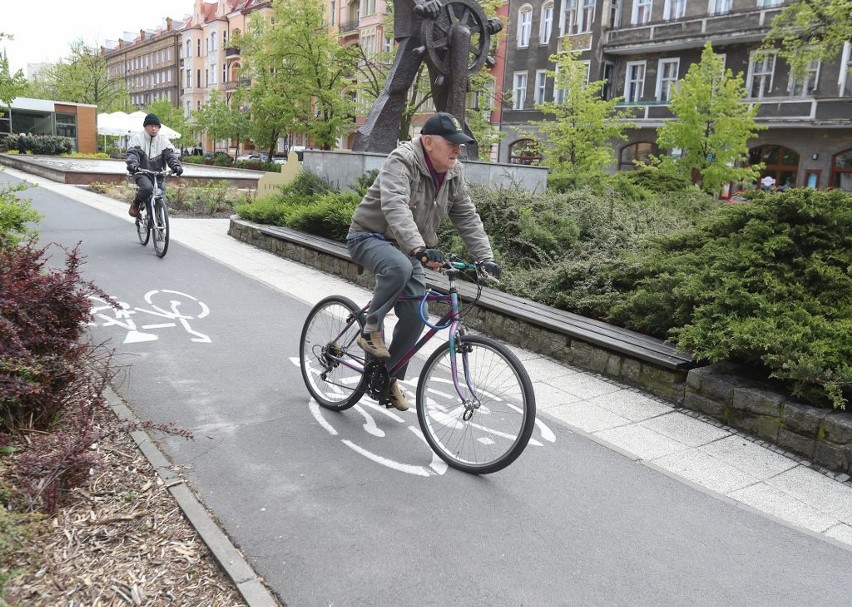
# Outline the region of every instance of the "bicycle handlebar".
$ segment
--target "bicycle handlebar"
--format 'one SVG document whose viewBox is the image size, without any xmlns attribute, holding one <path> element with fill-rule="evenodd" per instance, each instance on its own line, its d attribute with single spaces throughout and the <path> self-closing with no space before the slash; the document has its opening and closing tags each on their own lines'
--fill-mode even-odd
<svg viewBox="0 0 852 607">
<path fill-rule="evenodd" d="M 134 172 L 145 174 L 152 176 L 161 177 L 165 177 L 175 175 L 175 173 L 170 170 L 165 169 L 160 171 L 156 171 L 148 169 L 143 168 L 139 168 Z"/>
<path fill-rule="evenodd" d="M 442 269 L 449 269 L 467 273 L 470 272 L 474 272 L 477 278 L 477 284 L 481 281 L 494 284 L 499 284 L 499 279 L 485 271 L 480 264 L 472 264 L 452 258 L 443 264 Z"/>
</svg>

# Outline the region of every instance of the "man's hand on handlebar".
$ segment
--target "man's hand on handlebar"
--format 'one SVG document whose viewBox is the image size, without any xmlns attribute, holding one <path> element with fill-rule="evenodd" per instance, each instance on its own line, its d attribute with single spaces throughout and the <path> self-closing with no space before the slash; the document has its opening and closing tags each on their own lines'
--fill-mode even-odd
<svg viewBox="0 0 852 607">
<path fill-rule="evenodd" d="M 429 268 L 436 269 L 443 267 L 446 262 L 446 257 L 441 250 L 422 247 L 413 252 L 412 256 L 416 258 L 420 263 Z"/>
<path fill-rule="evenodd" d="M 484 260 L 476 264 L 479 271 L 486 276 L 495 280 L 499 279 L 501 274 L 501 270 L 498 264 L 492 260 Z"/>
</svg>

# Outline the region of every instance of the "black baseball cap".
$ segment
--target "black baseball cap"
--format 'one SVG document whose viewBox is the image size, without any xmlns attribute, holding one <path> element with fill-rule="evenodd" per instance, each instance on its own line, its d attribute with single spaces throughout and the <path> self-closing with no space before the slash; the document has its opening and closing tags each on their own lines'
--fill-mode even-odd
<svg viewBox="0 0 852 607">
<path fill-rule="evenodd" d="M 473 138 L 469 136 L 464 132 L 460 123 L 452 114 L 445 112 L 438 112 L 426 120 L 421 130 L 421 135 L 439 135 L 456 144 L 465 144 L 473 142 Z"/>
</svg>

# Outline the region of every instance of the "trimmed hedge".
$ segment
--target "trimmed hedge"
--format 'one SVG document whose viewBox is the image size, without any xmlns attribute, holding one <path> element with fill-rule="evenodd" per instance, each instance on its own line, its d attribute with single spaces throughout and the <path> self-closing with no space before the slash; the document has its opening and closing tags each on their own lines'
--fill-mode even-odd
<svg viewBox="0 0 852 607">
<path fill-rule="evenodd" d="M 792 189 L 785 192 L 757 194 L 751 202 L 730 205 L 706 217 L 694 227 L 652 240 L 634 271 L 622 278 L 635 286 L 613 308 L 614 318 L 625 326 L 670 339 L 703 361 L 737 360 L 761 369 L 792 386 L 793 393 L 812 403 L 843 407 L 852 393 L 852 196 L 845 192 Z"/>
</svg>

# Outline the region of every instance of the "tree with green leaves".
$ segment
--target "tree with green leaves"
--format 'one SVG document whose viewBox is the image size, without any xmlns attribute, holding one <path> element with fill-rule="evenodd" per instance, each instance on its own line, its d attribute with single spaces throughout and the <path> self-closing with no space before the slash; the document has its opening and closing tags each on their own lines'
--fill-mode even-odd
<svg viewBox="0 0 852 607">
<path fill-rule="evenodd" d="M 764 40 L 764 48 L 774 50 L 787 61 L 796 77 L 802 77 L 809 64 L 818 61 L 827 61 L 837 57 L 845 43 L 852 41 L 852 0 L 793 0 L 788 2 L 778 15 L 772 20 L 771 27 Z"/>
<path fill-rule="evenodd" d="M 530 122 L 539 129 L 537 143 L 545 158 L 544 163 L 557 173 L 579 176 L 600 173 L 615 161 L 615 153 L 611 141 L 627 139 L 625 132 L 636 126 L 629 120 L 634 116 L 631 108 L 619 109 L 617 105 L 621 98 L 606 100 L 601 97 L 601 91 L 605 84 L 604 80 L 588 82 L 588 65 L 578 60 L 576 51 L 567 51 L 550 57 L 557 69 L 547 72 L 553 80 L 558 100 L 536 104 L 536 108 L 546 116 L 544 120 Z"/>
<path fill-rule="evenodd" d="M 196 126 L 206 132 L 209 138 L 215 142 L 222 140 L 228 140 L 239 136 L 239 126 L 236 121 L 235 113 L 219 91 L 214 90 L 206 102 L 193 115 Z"/>
<path fill-rule="evenodd" d="M 11 103 L 15 98 L 25 94 L 28 87 L 27 82 L 22 70 L 18 70 L 14 75 L 10 74 L 8 60 L 5 55 L 0 55 L 0 102 L 7 108 L 0 108 L 0 117 L 6 113 L 11 114 Z M 0 42 L 4 39 L 13 39 L 10 35 L 0 32 Z"/>
<path fill-rule="evenodd" d="M 754 121 L 759 105 L 742 103 L 747 94 L 744 87 L 742 73 L 734 75 L 730 69 L 726 70 L 723 58 L 715 53 L 709 40 L 703 49 L 700 61 L 691 65 L 685 77 L 673 91 L 669 107 L 674 117 L 658 129 L 658 145 L 664 150 L 680 150 L 679 157 L 666 156 L 659 160 L 663 169 L 670 169 L 680 175 L 688 177 L 708 193 L 718 193 L 725 184 L 731 182 L 753 181 L 759 177 L 759 166 L 743 166 L 748 160 L 748 141 L 765 128 Z"/>
<path fill-rule="evenodd" d="M 109 77 L 106 58 L 100 53 L 86 46 L 82 40 L 76 40 L 71 47 L 70 54 L 63 60 L 40 71 L 37 81 L 33 83 L 34 91 L 44 98 L 87 104 L 97 105 L 100 112 L 126 111 L 130 106 L 130 100 L 124 80 Z"/>
<path fill-rule="evenodd" d="M 286 91 L 288 121 L 295 131 L 307 134 L 316 145 L 329 150 L 352 124 L 353 102 L 345 92 L 355 68 L 358 50 L 354 47 L 340 45 L 336 36 L 328 31 L 324 17 L 324 3 L 320 0 L 274 0 L 271 19 L 257 23 L 258 33 L 244 33 L 240 39 L 247 65 L 247 72 L 253 79 L 252 89 L 256 86 L 266 95 L 276 95 Z M 253 93 L 252 107 L 264 105 Z"/>
</svg>

